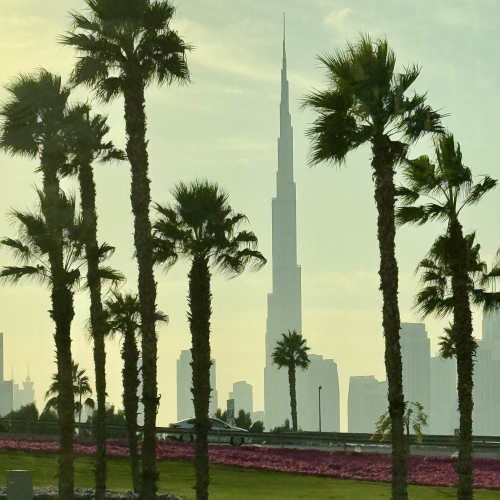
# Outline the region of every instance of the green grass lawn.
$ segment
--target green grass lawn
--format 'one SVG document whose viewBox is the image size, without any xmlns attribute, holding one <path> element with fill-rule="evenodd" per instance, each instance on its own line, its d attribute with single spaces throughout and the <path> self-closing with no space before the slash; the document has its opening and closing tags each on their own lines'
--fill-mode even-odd
<svg viewBox="0 0 500 500">
<path fill-rule="evenodd" d="M 384 484 L 297 475 L 287 473 L 250 470 L 217 465 L 211 467 L 211 478 L 210 495 L 215 500 L 294 500 L 304 499 L 327 500 L 390 499 L 390 485 Z M 22 469 L 33 470 L 34 486 L 56 485 L 57 455 L 37 455 L 11 451 L 1 451 L 0 456 L 0 485 L 6 486 L 6 477 L 5 470 Z M 159 491 L 178 494 L 185 500 L 195 500 L 193 463 L 187 462 L 176 462 L 160 461 L 158 465 L 160 472 Z M 114 458 L 108 460 L 109 468 L 107 486 L 113 490 L 124 490 L 131 489 L 128 459 Z M 456 498 L 456 490 L 452 488 L 409 486 L 410 500 L 436 500 Z M 75 478 L 77 487 L 93 487 L 93 462 L 91 457 L 78 457 L 75 462 Z M 500 491 L 476 490 L 475 500 L 499 500 Z"/>
</svg>

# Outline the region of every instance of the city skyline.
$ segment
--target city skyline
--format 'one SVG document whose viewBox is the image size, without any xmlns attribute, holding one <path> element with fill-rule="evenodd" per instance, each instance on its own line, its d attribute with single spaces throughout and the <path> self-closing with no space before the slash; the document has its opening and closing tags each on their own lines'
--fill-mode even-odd
<svg viewBox="0 0 500 500">
<path fill-rule="evenodd" d="M 493 20 L 498 13 L 498 3 L 485 1 L 481 10 L 445 0 L 435 7 L 426 1 L 404 8 L 386 0 L 375 7 L 369 2 L 327 2 L 315 0 L 305 9 L 303 1 L 275 2 L 260 6 L 223 0 L 215 6 L 196 0 L 180 4 L 172 27 L 198 48 L 187 57 L 194 83 L 190 87 L 148 89 L 148 133 L 154 201 L 170 200 L 168 192 L 175 182 L 202 176 L 218 181 L 230 194 L 231 206 L 247 215 L 265 256 L 271 258 L 271 212 L 269 200 L 275 195 L 276 147 L 282 13 L 286 6 L 291 112 L 294 120 L 295 168 L 297 199 L 298 262 L 302 265 L 302 324 L 309 347 L 338 364 L 341 407 L 341 430 L 347 430 L 347 395 L 350 376 L 374 375 L 379 381 L 385 379 L 373 189 L 367 148 L 357 152 L 339 172 L 324 166 L 307 168 L 308 141 L 303 134 L 312 118 L 309 112 L 299 112 L 300 98 L 313 88 L 324 88 L 325 76 L 317 67 L 316 55 L 343 48 L 363 30 L 375 37 L 385 35 L 396 54 L 398 70 L 416 61 L 423 66 L 416 90 L 427 92 L 432 106 L 452 115 L 444 121 L 461 144 L 465 161 L 476 174 L 486 173 L 500 179 L 500 150 L 496 140 L 500 128 L 498 87 L 500 79 L 497 62 L 500 52 Z M 222 395 L 228 393 L 235 380 L 245 380 L 254 387 L 254 408 L 264 408 L 264 388 L 266 298 L 271 289 L 271 265 L 254 275 L 248 273 L 228 284 L 219 276 L 214 277 L 213 356 L 218 362 L 218 385 Z M 71 51 L 58 46 L 54 36 L 66 29 L 68 8 L 81 8 L 81 3 L 50 0 L 41 5 L 23 1 L 2 5 L 1 19 L 5 28 L 0 38 L 5 57 L 0 72 L 0 83 L 5 84 L 20 71 L 27 72 L 41 66 L 67 77 L 75 58 Z M 15 367 L 28 364 L 38 391 L 44 392 L 55 369 L 49 295 L 43 288 L 32 285 L 1 288 L 2 330 Z M 162 425 L 175 420 L 175 363 L 180 351 L 191 346 L 186 318 L 187 266 L 181 263 L 167 275 L 157 271 L 159 308 L 171 317 L 169 325 L 159 330 L 159 393 L 163 394 L 157 422 Z M 125 290 L 135 290 L 136 280 L 129 198 L 129 165 L 96 167 L 100 238 L 118 248 L 110 263 L 127 275 Z M 411 307 L 418 283 L 413 271 L 443 228 L 437 224 L 432 228 L 402 228 L 397 235 L 397 256 L 400 269 L 401 316 L 404 322 L 418 321 Z M 7 211 L 34 206 L 35 162 L 2 156 L 3 180 L 0 187 L 0 236 L 11 235 Z M 500 214 L 500 197 L 497 189 L 479 206 L 463 214 L 465 230 L 476 229 L 484 260 L 490 263 L 499 243 Z M 88 297 L 80 293 L 76 298 L 77 315 L 73 327 L 74 359 L 86 368 L 93 384 L 92 350 L 84 336 Z M 109 401 L 120 407 L 121 400 L 119 342 L 108 343 Z M 112 138 L 119 147 L 124 145 L 122 101 L 107 107 L 94 106 L 94 110 L 108 114 Z M 447 320 L 441 321 L 426 319 L 432 355 Z M 412 152 L 433 154 L 430 141 L 423 140 Z M 475 334 L 481 337 L 481 315 L 474 314 Z M 74 99 L 87 100 L 89 94 L 79 90 Z M 75 190 L 75 184 L 65 180 L 64 186 Z M 11 263 L 2 253 L 2 266 Z"/>
</svg>

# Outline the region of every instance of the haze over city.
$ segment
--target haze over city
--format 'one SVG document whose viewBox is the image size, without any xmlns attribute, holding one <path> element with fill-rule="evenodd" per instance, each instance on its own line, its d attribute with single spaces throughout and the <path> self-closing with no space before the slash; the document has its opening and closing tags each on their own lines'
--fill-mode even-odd
<svg viewBox="0 0 500 500">
<path fill-rule="evenodd" d="M 187 58 L 193 82 L 186 87 L 151 87 L 147 92 L 148 134 L 153 200 L 162 203 L 173 200 L 168 191 L 179 181 L 189 182 L 200 176 L 217 182 L 229 192 L 231 207 L 247 215 L 269 265 L 255 274 L 247 271 L 232 282 L 219 275 L 213 278 L 212 357 L 217 360 L 217 388 L 222 408 L 234 381 L 244 380 L 254 386 L 254 410 L 264 410 L 264 378 L 267 295 L 272 292 L 271 225 L 271 199 L 276 196 L 277 140 L 279 131 L 280 73 L 282 62 L 282 12 L 286 10 L 286 35 L 291 118 L 294 131 L 294 178 L 297 189 L 297 259 L 302 275 L 302 332 L 313 352 L 336 361 L 340 384 L 340 431 L 347 431 L 347 392 L 350 376 L 372 375 L 385 380 L 378 269 L 379 261 L 369 150 L 366 146 L 351 156 L 340 170 L 321 165 L 309 169 L 307 161 L 309 142 L 304 133 L 313 119 L 311 111 L 300 111 L 300 99 L 312 89 L 325 87 L 325 77 L 315 55 L 332 51 L 357 38 L 359 32 L 369 32 L 373 37 L 386 36 L 397 57 L 398 71 L 415 62 L 423 66 L 414 90 L 427 92 L 429 105 L 451 115 L 442 121 L 461 144 L 465 163 L 474 173 L 500 178 L 499 114 L 500 46 L 497 35 L 498 4 L 485 0 L 480 10 L 469 2 L 408 2 L 286 1 L 261 2 L 192 0 L 180 3 L 171 26 L 196 48 Z M 25 380 L 29 363 L 39 409 L 44 405 L 43 396 L 55 371 L 53 325 L 47 313 L 50 308 L 50 292 L 34 284 L 0 288 L 1 318 L 0 329 L 4 334 L 4 377 Z M 67 9 L 82 7 L 55 0 L 3 2 L 0 11 L 1 83 L 6 83 L 17 74 L 30 72 L 41 66 L 66 78 L 73 64 L 74 52 L 57 45 L 55 33 L 62 33 L 68 24 Z M 159 426 L 176 420 L 176 361 L 182 350 L 189 349 L 191 340 L 187 320 L 187 263 L 179 263 L 167 275 L 157 270 L 158 307 L 169 316 L 169 326 L 160 326 L 158 348 Z M 100 239 L 117 247 L 110 263 L 128 277 L 122 289 L 136 291 L 137 269 L 133 256 L 133 227 L 130 209 L 130 173 L 128 163 L 95 167 Z M 400 305 L 402 322 L 417 322 L 412 305 L 418 282 L 413 271 L 443 227 L 437 224 L 418 229 L 407 227 L 397 230 L 396 251 L 400 272 Z M 33 206 L 39 178 L 32 174 L 37 162 L 1 156 L 0 236 L 12 234 L 8 211 Z M 464 231 L 476 230 L 484 261 L 491 263 L 500 242 L 500 192 L 496 190 L 463 214 Z M 92 350 L 84 332 L 89 308 L 85 292 L 76 295 L 76 316 L 72 326 L 73 356 L 93 379 Z M 108 401 L 121 407 L 121 363 L 117 341 L 108 343 Z M 112 106 L 92 109 L 109 115 L 110 134 L 117 147 L 125 147 L 122 99 L 118 99 Z M 425 320 L 433 356 L 437 351 L 437 341 L 448 321 Z M 432 154 L 432 141 L 426 137 L 412 150 L 411 155 Z M 475 336 L 481 338 L 481 314 L 474 315 Z M 77 90 L 74 99 L 87 100 L 87 92 Z M 76 183 L 65 180 L 64 187 L 77 191 Z M 3 252 L 1 265 L 10 265 L 10 257 Z"/>
</svg>

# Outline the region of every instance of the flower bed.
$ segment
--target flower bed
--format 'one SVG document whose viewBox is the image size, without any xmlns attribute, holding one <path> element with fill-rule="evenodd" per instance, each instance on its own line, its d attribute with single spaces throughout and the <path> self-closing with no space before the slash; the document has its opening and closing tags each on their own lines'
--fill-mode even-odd
<svg viewBox="0 0 500 500">
<path fill-rule="evenodd" d="M 209 458 L 211 463 L 248 468 L 278 471 L 339 478 L 383 482 L 391 482 L 391 456 L 377 453 L 329 452 L 318 450 L 308 450 L 284 448 L 269 448 L 249 446 L 237 448 L 229 446 L 209 446 Z M 458 479 L 456 468 L 456 459 L 444 457 L 411 456 L 408 484 L 413 484 L 433 486 L 456 486 Z M 488 459 L 474 459 L 474 483 L 476 488 L 500 489 L 500 460 Z M 59 442 L 0 438 L 0 449 L 5 449 L 52 453 L 58 453 Z M 157 448 L 157 459 L 180 460 L 192 460 L 194 456 L 194 445 L 189 443 L 165 442 L 159 441 Z M 107 448 L 109 456 L 128 457 L 128 447 L 124 441 L 109 440 Z M 95 444 L 76 444 L 75 454 L 90 455 L 96 452 Z"/>
</svg>

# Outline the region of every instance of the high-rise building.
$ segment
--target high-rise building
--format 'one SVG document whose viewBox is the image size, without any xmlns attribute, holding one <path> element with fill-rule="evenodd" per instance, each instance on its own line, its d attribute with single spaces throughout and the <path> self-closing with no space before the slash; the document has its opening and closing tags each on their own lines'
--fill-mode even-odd
<svg viewBox="0 0 500 500">
<path fill-rule="evenodd" d="M 0 333 L 0 415 L 5 415 L 9 413 L 13 410 L 13 380 L 4 380 L 4 373 L 3 340 L 3 333 Z"/>
<path fill-rule="evenodd" d="M 444 359 L 439 356 L 431 357 L 430 363 L 431 385 L 430 399 L 431 397 L 430 411 L 426 410 L 424 406 L 424 411 L 429 417 L 428 421 L 429 425 L 428 429 L 424 429 L 424 433 L 427 432 L 431 434 L 444 435 L 454 435 L 454 430 L 459 427 L 458 398 L 457 389 L 457 375 L 456 362 L 455 358 L 449 359 Z"/>
<path fill-rule="evenodd" d="M 403 366 L 403 389 L 405 401 L 412 402 L 417 402 L 423 405 L 425 414 L 431 414 L 430 393 L 430 339 L 428 338 L 424 323 L 401 323 L 400 338 L 401 336 L 401 351 Z"/>
<path fill-rule="evenodd" d="M 265 412 L 261 410 L 257 411 L 254 411 L 251 416 L 252 420 L 252 422 L 260 421 L 263 422 L 265 421 Z"/>
<path fill-rule="evenodd" d="M 280 132 L 278 143 L 277 197 L 272 200 L 272 270 L 273 284 L 272 293 L 268 295 L 268 313 L 266 329 L 266 365 L 264 371 L 264 387 L 265 425 L 268 430 L 282 424 L 290 415 L 288 383 L 286 370 L 278 370 L 272 363 L 271 355 L 281 335 L 289 330 L 302 334 L 301 287 L 301 270 L 297 263 L 296 198 L 296 188 L 293 178 L 293 131 L 289 109 L 289 88 L 287 78 L 287 64 L 284 37 L 283 42 L 283 57 L 281 75 Z"/>
<path fill-rule="evenodd" d="M 28 374 L 26 380 L 22 382 L 23 388 L 20 388 L 20 384 L 13 384 L 13 409 L 16 410 L 20 409 L 21 407 L 35 402 L 35 398 L 34 383 Z"/>
<path fill-rule="evenodd" d="M 349 382 L 348 405 L 348 433 L 374 433 L 376 429 L 376 423 L 382 415 L 388 411 L 387 387 L 387 381 L 379 381 L 372 375 L 368 376 L 351 376 Z"/>
<path fill-rule="evenodd" d="M 233 391 L 229 393 L 229 399 L 234 399 L 234 405 L 235 415 L 237 416 L 240 409 L 243 409 L 247 414 L 249 411 L 252 416 L 253 412 L 253 386 L 244 381 L 241 381 L 233 383 Z"/>
<path fill-rule="evenodd" d="M 4 362 L 3 343 L 3 333 L 0 332 L 0 383 L 3 382 L 4 378 Z"/>
<path fill-rule="evenodd" d="M 310 363 L 307 370 L 297 369 L 296 378 L 297 382 L 297 413 L 298 427 L 305 431 L 319 431 L 319 388 L 321 385 L 321 431 L 326 432 L 340 432 L 340 424 L 339 383 L 337 365 L 332 359 L 323 359 L 323 355 L 309 354 Z M 288 411 L 287 418 L 291 419 L 290 399 L 288 395 Z"/>
<path fill-rule="evenodd" d="M 493 349 L 495 343 L 484 340 L 477 341 L 478 347 L 476 351 L 476 361 L 474 367 L 474 377 L 473 397 L 474 405 L 472 418 L 473 420 L 473 433 L 476 435 L 500 435 L 500 363 Z"/>
<path fill-rule="evenodd" d="M 192 357 L 191 350 L 182 350 L 180 357 L 177 361 L 177 420 L 179 421 L 188 418 L 194 417 L 194 411 L 193 398 L 191 390 L 192 386 L 192 369 L 191 365 Z M 212 415 L 217 411 L 218 405 L 218 393 L 216 387 L 216 365 L 215 360 L 212 360 L 212 365 L 210 369 L 210 385 L 212 389 L 209 407 L 209 414 Z"/>
<path fill-rule="evenodd" d="M 474 379 L 473 398 L 474 402 L 473 419 L 473 430 L 475 435 L 500 435 L 500 311 L 483 314 L 482 329 L 482 340 L 478 341 L 478 348 L 476 352 L 476 360 L 474 368 Z"/>
</svg>

